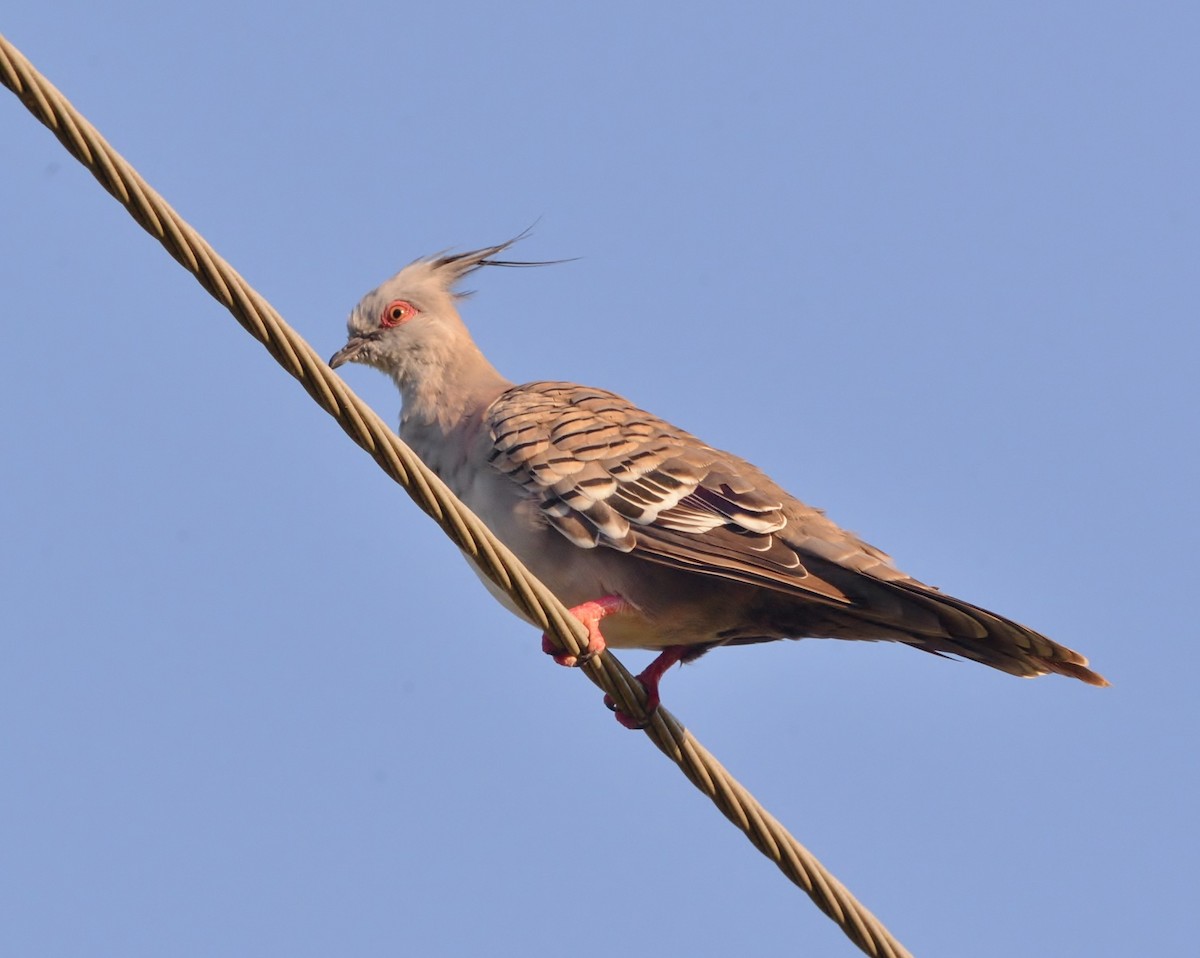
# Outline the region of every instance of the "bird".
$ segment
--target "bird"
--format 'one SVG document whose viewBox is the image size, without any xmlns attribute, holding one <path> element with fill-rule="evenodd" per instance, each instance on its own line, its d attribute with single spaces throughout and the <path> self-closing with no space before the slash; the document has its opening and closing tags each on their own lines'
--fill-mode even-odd
<svg viewBox="0 0 1200 958">
<path fill-rule="evenodd" d="M 587 628 L 588 644 L 582 656 L 560 653 L 545 634 L 542 648 L 563 666 L 578 666 L 607 647 L 652 649 L 659 654 L 638 677 L 647 693 L 646 714 L 651 716 L 661 703 L 659 681 L 674 664 L 691 662 L 714 648 L 805 637 L 898 642 L 925 652 L 974 661 L 1015 676 L 1064 675 L 1094 686 L 1108 685 L 1081 654 L 999 614 L 942 592 L 900 571 L 889 556 L 796 498 L 751 463 L 711 445 L 609 391 L 558 380 L 514 384 L 496 369 L 477 346 L 458 312 L 459 282 L 481 268 L 550 265 L 500 258 L 519 238 L 470 252 L 444 252 L 415 260 L 361 299 L 349 315 L 347 343 L 328 360 L 331 367 L 357 362 L 388 374 L 402 395 L 398 435 Z M 516 614 L 525 617 L 506 595 L 475 569 L 491 592 Z M 644 726 L 606 700 L 623 726 Z"/>
</svg>

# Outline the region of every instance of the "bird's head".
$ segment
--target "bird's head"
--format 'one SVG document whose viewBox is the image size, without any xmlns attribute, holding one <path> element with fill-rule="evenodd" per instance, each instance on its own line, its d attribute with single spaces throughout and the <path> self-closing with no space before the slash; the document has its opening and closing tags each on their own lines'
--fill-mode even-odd
<svg viewBox="0 0 1200 958">
<path fill-rule="evenodd" d="M 495 259 L 498 255 L 522 238 L 523 234 L 514 239 L 492 247 L 456 254 L 440 254 L 415 261 L 362 298 L 348 319 L 348 339 L 346 345 L 330 358 L 329 365 L 335 368 L 347 362 L 356 362 L 382 370 L 400 381 L 408 379 L 422 367 L 443 362 L 470 339 L 457 311 L 456 301 L 465 294 L 456 291 L 456 285 L 468 274 L 484 266 L 534 266 L 548 264 Z"/>
</svg>

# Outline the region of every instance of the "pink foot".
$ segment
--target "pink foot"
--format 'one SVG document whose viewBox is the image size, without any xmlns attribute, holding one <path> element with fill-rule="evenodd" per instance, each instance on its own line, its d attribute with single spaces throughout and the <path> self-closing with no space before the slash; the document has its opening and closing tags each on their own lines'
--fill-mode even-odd
<svg viewBox="0 0 1200 958">
<path fill-rule="evenodd" d="M 679 645 L 665 648 L 637 678 L 645 690 L 647 698 L 645 709 L 648 720 L 640 722 L 618 709 L 611 696 L 605 695 L 605 705 L 613 711 L 618 722 L 626 728 L 634 730 L 645 728 L 649 719 L 660 706 L 659 684 L 666 671 L 679 662 L 687 650 L 687 646 Z"/>
<path fill-rule="evenodd" d="M 572 667 L 584 664 L 597 654 L 605 649 L 606 644 L 599 626 L 599 621 L 608 615 L 628 610 L 630 606 L 618 595 L 606 595 L 597 600 L 585 602 L 568 610 L 587 628 L 588 644 L 583 654 L 579 657 L 558 651 L 547 634 L 542 635 L 542 651 L 552 656 L 555 662 L 561 666 Z"/>
</svg>

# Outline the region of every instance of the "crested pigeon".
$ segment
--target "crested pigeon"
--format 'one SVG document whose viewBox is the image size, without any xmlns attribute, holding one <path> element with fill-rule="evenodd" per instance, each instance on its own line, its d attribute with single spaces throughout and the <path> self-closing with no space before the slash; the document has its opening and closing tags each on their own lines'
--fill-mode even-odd
<svg viewBox="0 0 1200 958">
<path fill-rule="evenodd" d="M 363 297 L 348 319 L 348 343 L 329 360 L 331 368 L 355 361 L 389 374 L 403 396 L 399 435 L 583 623 L 589 634 L 587 657 L 609 647 L 655 649 L 661 653 L 639 677 L 647 692 L 649 713 L 659 705 L 658 680 L 676 662 L 690 662 L 714 647 L 810 637 L 896 641 L 930 653 L 963 657 L 1024 678 L 1055 672 L 1097 686 L 1108 685 L 1082 655 L 1008 619 L 939 591 L 899 571 L 883 553 L 792 496 L 747 461 L 717 449 L 610 392 L 566 382 L 544 381 L 515 385 L 500 374 L 478 349 L 456 310 L 456 283 L 483 266 L 544 265 L 496 259 L 516 240 L 479 250 L 421 258 Z M 515 613 L 514 605 L 485 579 L 489 589 Z M 578 665 L 573 656 L 557 655 L 559 664 Z"/>
</svg>

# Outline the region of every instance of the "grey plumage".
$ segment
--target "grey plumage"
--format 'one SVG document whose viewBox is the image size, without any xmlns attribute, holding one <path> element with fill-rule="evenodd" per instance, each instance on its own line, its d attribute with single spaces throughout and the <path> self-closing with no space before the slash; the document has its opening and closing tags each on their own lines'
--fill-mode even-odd
<svg viewBox="0 0 1200 958">
<path fill-rule="evenodd" d="M 475 345 L 455 309 L 455 284 L 484 265 L 524 265 L 496 259 L 509 245 L 417 260 L 363 299 L 350 316 L 348 344 L 329 361 L 334 367 L 350 360 L 370 365 L 391 375 L 403 396 L 400 435 L 568 607 L 615 595 L 629 604 L 604 622 L 603 638 L 612 646 L 676 650 L 673 659 L 689 660 L 718 645 L 810 637 L 898 641 L 926 651 L 971 659 L 1021 677 L 1057 672 L 1094 685 L 1107 685 L 1082 655 L 1010 620 L 940 592 L 899 571 L 885 554 L 790 495 L 746 460 L 716 449 L 608 391 L 558 381 L 513 385 L 495 370 Z"/>
</svg>

